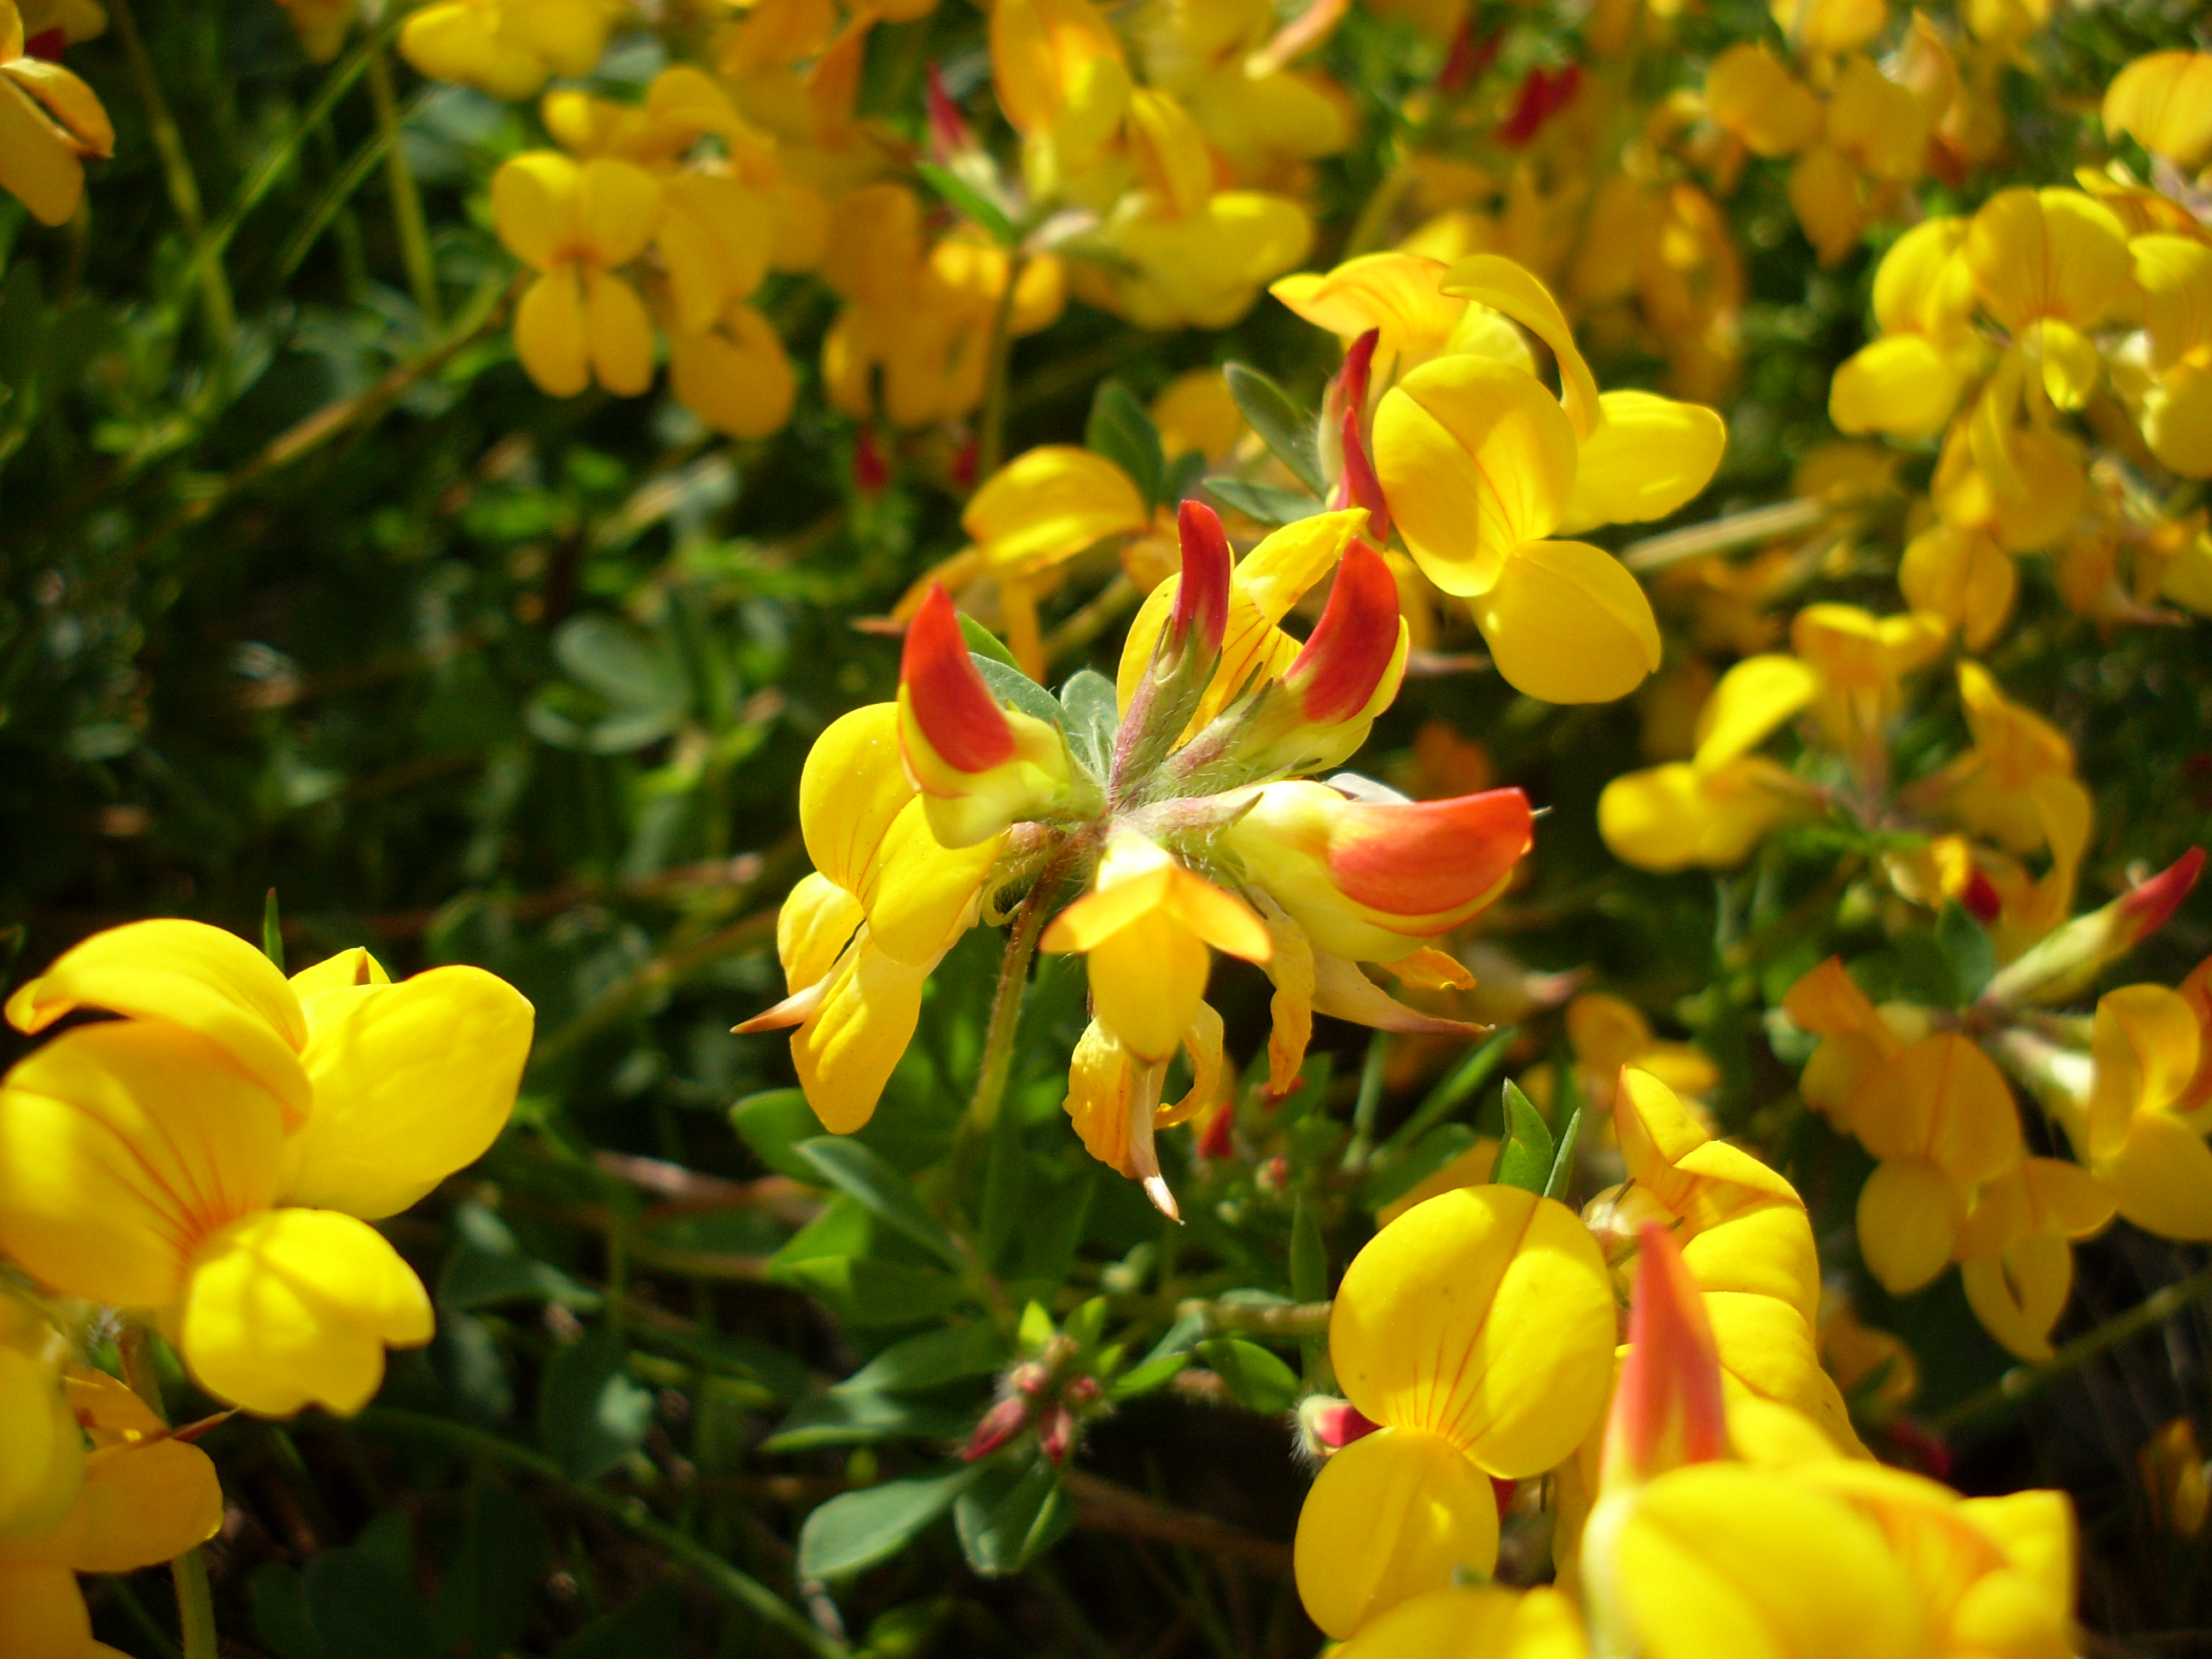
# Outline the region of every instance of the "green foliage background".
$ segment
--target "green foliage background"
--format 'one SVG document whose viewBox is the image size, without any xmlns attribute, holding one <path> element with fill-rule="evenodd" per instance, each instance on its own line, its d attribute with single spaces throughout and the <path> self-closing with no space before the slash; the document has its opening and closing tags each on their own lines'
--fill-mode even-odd
<svg viewBox="0 0 2212 1659">
<path fill-rule="evenodd" d="M 0 210 L 0 936 L 17 979 L 94 928 L 147 914 L 190 914 L 251 933 L 273 887 L 295 963 L 365 942 L 396 972 L 461 959 L 506 975 L 537 1005 L 540 1040 L 514 1132 L 392 1232 L 441 1296 L 441 1331 L 357 1425 L 228 1423 L 209 1436 L 238 1514 L 216 1552 L 219 1616 L 235 1648 L 290 1659 L 781 1651 L 1304 1654 L 1315 1648 L 1285 1570 L 1301 1486 L 1280 1413 L 1326 1359 L 1287 1306 L 1320 1300 L 1370 1226 L 1373 1202 L 1499 1119 L 1495 1052 L 1445 1074 L 1366 1064 L 1364 1034 L 1326 1028 L 1301 1091 L 1253 1130 L 1258 1158 L 1174 1173 L 1191 1225 L 1173 1230 L 1077 1146 L 1059 1109 L 1066 1053 L 1082 1024 L 1080 970 L 1048 963 L 1026 1008 L 1009 1111 L 989 1145 L 955 1146 L 998 957 L 994 935 L 971 935 L 933 981 L 919 1039 L 855 1155 L 811 1139 L 781 1042 L 728 1031 L 780 994 L 772 918 L 798 872 L 793 789 L 810 740 L 837 713 L 891 692 L 896 643 L 855 629 L 959 542 L 957 497 L 908 471 L 877 496 L 853 487 L 854 433 L 811 389 L 830 298 L 811 279 L 775 278 L 765 301 L 802 373 L 799 416 L 772 441 L 724 443 L 666 398 L 547 400 L 515 366 L 502 328 L 514 271 L 489 231 L 483 181 L 533 134 L 529 109 L 399 77 L 405 150 L 432 223 L 438 316 L 410 299 L 365 71 L 390 28 L 329 70 L 310 67 L 267 0 L 143 5 L 141 67 L 122 28 L 70 55 L 117 121 L 117 160 L 94 170 L 89 216 L 55 233 Z M 1794 832 L 1736 877 L 1656 878 L 1613 864 L 1594 832 L 1598 789 L 1640 760 L 1634 708 L 1556 710 L 1464 673 L 1413 682 L 1361 764 L 1382 772 L 1429 718 L 1487 744 L 1501 775 L 1547 806 L 1532 873 L 1491 932 L 1536 968 L 1588 968 L 1721 1064 L 1720 1115 L 1773 1150 L 1804 1189 L 1865 1317 L 1912 1341 L 1935 1421 L 2004 1369 L 1951 1286 L 1891 1307 L 1855 1268 L 1848 1218 L 1864 1161 L 1802 1111 L 1760 1018 L 1796 973 L 1831 951 L 1886 951 L 1898 988 L 1957 1000 L 1958 937 L 1884 931 L 1852 884 L 1869 848 L 1832 825 Z M 2212 809 L 2212 681 L 2202 627 L 2103 635 L 2064 611 L 2031 560 L 2024 613 L 1991 666 L 2075 739 L 2100 812 L 2083 890 L 2093 902 L 2202 839 Z M 2133 1453 L 2152 1426 L 2206 1406 L 2206 1321 L 2193 1311 L 2031 1399 L 1955 1424 L 1954 1477 L 1972 1490 L 2057 1481 L 2083 1504 L 2090 1622 L 2116 1634 L 2206 1623 L 2203 1553 L 2150 1534 Z M 1775 498 L 1825 425 L 1828 374 L 1861 341 L 1875 250 L 1817 269 L 1769 169 L 1735 204 L 1752 294 L 1729 462 L 1688 520 Z M 1080 307 L 1015 351 L 1010 446 L 1081 440 L 1095 389 L 1111 376 L 1145 398 L 1186 366 L 1249 361 L 1311 399 L 1327 368 L 1323 340 L 1267 301 L 1226 333 L 1144 336 Z M 2185 34 L 2185 7 L 2067 9 L 2004 90 L 2016 143 L 1984 187 L 2065 178 L 2116 64 Z M 969 1468 L 946 1458 L 980 1415 L 1033 1300 L 1092 1362 L 1116 1349 L 1126 1399 L 1092 1427 L 1068 1483 L 1024 1451 Z M 1435 68 L 1406 34 L 1355 13 L 1327 52 L 1366 118 L 1362 145 L 1324 167 L 1322 267 L 1386 166 L 1402 95 Z M 878 33 L 864 106 L 911 130 L 923 64 L 968 94 L 988 79 L 979 14 L 955 1 Z M 2202 1253 L 2120 1232 L 2089 1249 L 2063 1340 L 2200 1266 Z M 102 1638 L 148 1659 L 169 1650 L 167 1588 L 149 1575 L 96 1595 Z M 1682 52 L 1641 65 L 1648 89 L 1690 83 L 1706 50 L 1771 26 L 1731 0 L 1685 17 Z M 1570 18 L 1497 7 L 1501 77 L 1575 52 Z M 1893 609 L 1895 537 L 1871 536 L 1808 593 Z M 2201 894 L 2127 975 L 2172 982 L 2212 947 L 2212 908 Z M 1924 697 L 1902 751 L 1933 765 L 1964 739 L 1950 691 Z M 1257 976 L 1220 988 L 1237 1054 L 1264 1041 Z M 643 35 L 610 57 L 610 89 L 635 91 L 659 61 Z M 165 147 L 196 182 L 202 222 L 180 219 Z M 216 260 L 228 275 L 234 333 L 193 276 Z M 1518 1034 L 1515 1067 L 1562 1042 L 1543 1025 Z M 1650 383 L 1656 363 L 1601 365 L 1607 385 Z"/>
</svg>

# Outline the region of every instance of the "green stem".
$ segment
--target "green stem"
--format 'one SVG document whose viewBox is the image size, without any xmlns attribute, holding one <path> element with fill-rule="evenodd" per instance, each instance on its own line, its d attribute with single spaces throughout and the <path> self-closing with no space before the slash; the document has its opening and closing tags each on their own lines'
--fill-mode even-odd
<svg viewBox="0 0 2212 1659">
<path fill-rule="evenodd" d="M 994 311 L 988 352 L 986 393 L 981 415 L 975 478 L 979 486 L 996 472 L 1004 456 L 1012 339 L 1011 323 L 1016 292 L 1027 263 L 1026 254 L 1010 250 L 1006 283 Z"/>
<path fill-rule="evenodd" d="M 443 1444 L 457 1451 L 498 1463 L 560 1487 L 578 1503 L 652 1544 L 696 1573 L 724 1599 L 747 1610 L 820 1659 L 846 1659 L 848 1647 L 823 1633 L 763 1583 L 731 1565 L 705 1546 L 655 1518 L 639 1499 L 592 1486 L 572 1483 L 554 1461 L 500 1437 L 454 1422 L 412 1411 L 371 1406 L 355 1420 L 362 1430 Z"/>
<path fill-rule="evenodd" d="M 1372 1033 L 1364 1063 L 1354 1107 L 1352 1137 L 1344 1154 L 1341 1166 L 1346 1173 L 1356 1174 L 1365 1167 L 1373 1154 L 1373 1134 L 1383 1088 L 1388 1055 L 1388 1034 L 1378 1029 Z"/>
<path fill-rule="evenodd" d="M 366 76 L 384 149 L 386 171 L 402 254 L 413 297 L 422 319 L 424 336 L 434 336 L 441 328 L 436 277 L 421 199 L 400 133 L 398 106 L 386 55 L 380 43 L 367 59 Z"/>
<path fill-rule="evenodd" d="M 1065 850 L 1049 860 L 1017 913 L 1004 958 L 987 1030 L 984 1051 L 976 1084 L 963 1126 L 963 1136 L 980 1144 L 995 1123 L 1010 1074 L 1022 999 L 1053 890 L 1056 888 L 1066 861 Z"/>
<path fill-rule="evenodd" d="M 109 8 L 148 118 L 149 127 L 161 160 L 168 198 L 194 251 L 185 281 L 197 281 L 211 354 L 219 376 L 226 378 L 237 324 L 234 303 L 218 251 L 210 251 L 204 209 L 198 182 L 190 165 L 181 132 L 169 106 L 128 0 L 118 0 Z"/>
<path fill-rule="evenodd" d="M 196 1547 L 174 1559 L 170 1565 L 178 1606 L 183 1659 L 218 1659 L 218 1641 L 210 1579 L 203 1551 Z M 118 1343 L 125 1382 L 165 1425 L 167 1418 L 149 1330 L 134 1322 L 125 1327 Z"/>
<path fill-rule="evenodd" d="M 2004 1411 L 2114 1347 L 2154 1328 L 2212 1292 L 2212 1267 L 2208 1267 L 2158 1290 L 2141 1304 L 2057 1349 L 2047 1360 L 2013 1367 L 1994 1383 L 1940 1414 L 1931 1425 L 1938 1434 L 1947 1434 Z"/>
<path fill-rule="evenodd" d="M 1232 1334 L 1258 1335 L 1285 1339 L 1326 1336 L 1333 1305 L 1331 1302 L 1255 1305 L 1191 1298 L 1177 1304 L 1177 1316 L 1195 1316 L 1205 1320 L 1207 1335 Z"/>
</svg>

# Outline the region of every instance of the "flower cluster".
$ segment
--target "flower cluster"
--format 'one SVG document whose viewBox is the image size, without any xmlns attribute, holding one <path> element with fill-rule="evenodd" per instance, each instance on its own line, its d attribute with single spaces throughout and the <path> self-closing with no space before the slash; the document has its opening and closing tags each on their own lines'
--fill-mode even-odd
<svg viewBox="0 0 2212 1659">
<path fill-rule="evenodd" d="M 369 1223 L 399 1212 L 487 1148 L 508 1120 L 533 1024 L 530 1005 L 502 981 L 472 967 L 441 967 L 394 985 L 366 951 L 349 950 L 289 979 L 237 936 L 193 921 L 130 923 L 86 939 L 9 997 L 5 1013 L 16 1029 L 35 1034 L 82 1010 L 122 1017 L 69 1025 L 0 1079 L 0 1253 L 52 1293 L 113 1308 L 159 1327 L 199 1388 L 219 1400 L 262 1414 L 287 1415 L 313 1403 L 348 1414 L 365 1405 L 382 1380 L 386 1347 L 422 1345 L 432 1336 L 431 1304 L 415 1273 Z"/>
<path fill-rule="evenodd" d="M 1497 896 L 1530 845 L 1531 811 L 1517 789 L 1417 803 L 1355 775 L 1310 778 L 1348 757 L 1397 691 L 1408 646 L 1394 580 L 1356 507 L 1315 515 L 1273 532 L 1237 561 L 1218 519 L 1200 503 L 1180 508 L 1181 574 L 1154 589 L 1129 633 L 1117 684 L 1086 670 L 1054 699 L 964 629 L 944 588 L 932 587 L 907 631 L 897 699 L 842 716 L 814 744 L 800 786 L 801 826 L 814 867 L 782 908 L 777 943 L 792 994 L 740 1030 L 795 1027 L 791 1050 L 808 1099 L 825 1126 L 842 1133 L 866 1123 L 916 1026 L 925 980 L 969 927 L 1014 907 L 1009 975 L 1025 975 L 1030 949 L 1085 956 L 1093 1016 L 1071 1063 L 1066 1108 L 1085 1146 L 1174 1212 L 1154 1132 L 1216 1105 L 1223 1066 L 1221 1020 L 1204 998 L 1214 951 L 1260 964 L 1273 982 L 1273 1086 L 1285 1090 L 1297 1073 L 1316 1012 L 1396 1031 L 1467 1030 L 1397 1002 L 1358 967 L 1371 962 L 1411 984 L 1466 982 L 1462 969 L 1427 942 L 1463 924 Z M 1279 626 L 1297 598 L 1328 580 L 1328 601 L 1304 644 Z M 1162 1104 L 1168 1067 L 1180 1049 L 1191 1056 L 1191 1085 L 1181 1102 Z M 1048 918 L 1070 887 L 1082 894 Z"/>
</svg>

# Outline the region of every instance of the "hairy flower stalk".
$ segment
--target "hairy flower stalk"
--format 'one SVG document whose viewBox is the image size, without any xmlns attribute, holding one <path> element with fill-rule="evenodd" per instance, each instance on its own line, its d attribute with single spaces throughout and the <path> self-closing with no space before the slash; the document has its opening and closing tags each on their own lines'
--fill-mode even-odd
<svg viewBox="0 0 2212 1659">
<path fill-rule="evenodd" d="M 1222 1020 L 1204 999 L 1217 951 L 1257 964 L 1275 981 L 1270 1082 L 1281 1091 L 1296 1078 L 1316 1012 L 1394 1030 L 1466 1033 L 1474 1029 L 1399 1004 L 1356 964 L 1401 964 L 1468 919 L 1499 892 L 1530 843 L 1531 811 L 1515 789 L 1416 804 L 1364 779 L 1313 780 L 1356 751 L 1402 679 L 1408 638 L 1388 564 L 1362 537 L 1370 514 L 1355 505 L 1279 530 L 1238 561 L 1214 512 L 1187 501 L 1176 516 L 1182 574 L 1155 588 L 1133 625 L 1116 686 L 1086 671 L 1054 696 L 997 658 L 971 652 L 948 594 L 934 585 L 918 605 L 906 638 L 897 700 L 848 714 L 820 738 L 801 782 L 801 827 L 816 867 L 787 901 L 778 934 L 790 995 L 739 1030 L 793 1028 L 793 1057 L 808 1098 L 827 1127 L 847 1133 L 866 1121 L 917 1024 L 923 981 L 962 933 L 994 913 L 994 896 L 1024 884 L 964 1133 L 972 1139 L 998 1112 L 1033 950 L 1085 956 L 1092 1019 L 1072 1059 L 1066 1109 L 1089 1152 L 1137 1182 L 1164 1214 L 1177 1214 L 1157 1134 L 1212 1107 L 1223 1089 Z M 1303 642 L 1278 625 L 1298 596 L 1329 582 L 1321 618 Z M 1188 1086 L 1164 1101 L 1179 1054 L 1188 1058 Z"/>
</svg>

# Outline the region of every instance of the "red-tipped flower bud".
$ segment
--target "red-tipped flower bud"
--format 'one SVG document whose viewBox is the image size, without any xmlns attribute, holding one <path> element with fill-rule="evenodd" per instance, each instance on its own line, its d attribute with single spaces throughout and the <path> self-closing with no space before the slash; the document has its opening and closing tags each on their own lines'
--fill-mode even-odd
<svg viewBox="0 0 2212 1659">
<path fill-rule="evenodd" d="M 982 773 L 1012 758 L 1017 744 L 1006 718 L 975 668 L 950 595 L 940 583 L 933 583 L 908 629 L 901 664 L 900 684 L 915 725 L 939 759 L 959 772 Z M 917 787 L 930 793 L 928 783 L 917 778 Z"/>
<path fill-rule="evenodd" d="M 1402 626 L 1395 580 L 1381 553 L 1363 541 L 1354 541 L 1340 562 L 1324 611 L 1303 649 L 1284 673 L 1282 685 L 1297 696 L 1304 720 L 1313 724 L 1333 724 L 1354 718 L 1369 708 L 1396 656 Z"/>
<path fill-rule="evenodd" d="M 1017 1394 L 998 1401 L 982 1418 L 961 1452 L 964 1462 L 975 1462 L 1004 1447 L 1028 1425 L 1031 1402 L 1026 1396 Z"/>
<path fill-rule="evenodd" d="M 2101 969 L 2166 923 L 2195 885 L 2205 862 L 2204 848 L 2191 848 L 2173 864 L 2102 908 L 2063 924 L 2001 970 L 1984 990 L 1983 1002 L 1998 1006 L 2047 1005 L 2066 1001 L 2086 992 Z"/>
<path fill-rule="evenodd" d="M 1040 1450 L 1048 1460 L 1055 1464 L 1061 1462 L 1073 1448 L 1076 1425 L 1073 1416 L 1062 1407 L 1055 1404 L 1046 1410 L 1040 1422 Z"/>
<path fill-rule="evenodd" d="M 1603 1484 L 1609 1488 L 1646 1480 L 1676 1467 L 1722 1458 L 1728 1451 L 1723 1401 L 1716 1342 L 1701 1292 L 1668 1227 L 1654 1220 L 1641 1228 L 1635 1287 L 1629 1319 L 1629 1351 L 1617 1383 L 1603 1446 Z"/>
<path fill-rule="evenodd" d="M 1231 586 L 1231 557 L 1226 534 L 1214 509 L 1195 500 L 1185 500 L 1177 512 L 1182 561 L 1182 574 L 1165 635 L 1166 649 L 1170 654 L 1189 648 L 1209 659 L 1219 651 L 1226 629 Z"/>
<path fill-rule="evenodd" d="M 942 163 L 947 157 L 976 148 L 975 138 L 958 107 L 945 87 L 939 64 L 929 64 L 926 74 L 926 98 L 928 131 L 933 159 Z"/>
</svg>

